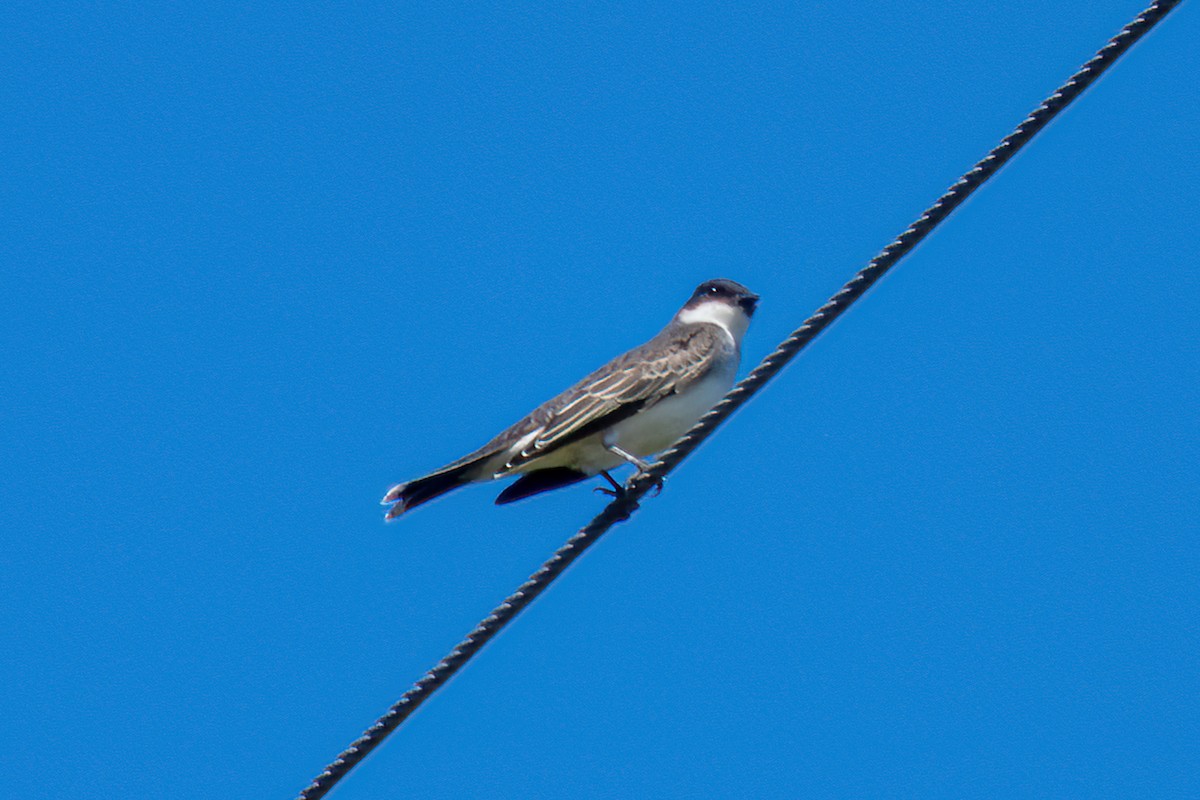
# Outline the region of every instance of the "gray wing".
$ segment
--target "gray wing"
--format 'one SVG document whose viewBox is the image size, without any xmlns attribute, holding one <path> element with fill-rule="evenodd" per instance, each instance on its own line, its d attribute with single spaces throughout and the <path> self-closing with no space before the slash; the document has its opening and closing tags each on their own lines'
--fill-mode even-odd
<svg viewBox="0 0 1200 800">
<path fill-rule="evenodd" d="M 714 326 L 702 324 L 683 326 L 673 324 L 649 342 L 619 357 L 542 406 L 511 430 L 520 429 L 524 436 L 537 430 L 535 438 L 519 453 L 513 456 L 498 474 L 504 473 L 543 455 L 605 429 L 683 389 L 707 375 L 721 349 L 721 332 Z"/>
</svg>

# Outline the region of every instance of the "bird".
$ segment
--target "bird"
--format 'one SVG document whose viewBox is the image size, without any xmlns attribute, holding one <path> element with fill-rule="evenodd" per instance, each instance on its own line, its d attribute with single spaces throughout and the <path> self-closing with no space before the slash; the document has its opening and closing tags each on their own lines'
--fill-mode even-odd
<svg viewBox="0 0 1200 800">
<path fill-rule="evenodd" d="M 651 465 L 645 458 L 669 446 L 720 401 L 733 384 L 739 366 L 742 341 L 760 297 L 741 284 L 727 279 L 712 279 L 700 284 L 664 329 L 648 341 L 607 363 L 494 437 L 481 448 L 422 477 L 392 486 L 380 503 L 389 507 L 384 518 L 389 521 L 452 490 L 474 483 L 516 477 L 494 500 L 499 506 L 602 475 L 613 489 L 597 489 L 616 496 L 624 490 L 608 471 L 628 463 L 644 473 Z"/>
</svg>

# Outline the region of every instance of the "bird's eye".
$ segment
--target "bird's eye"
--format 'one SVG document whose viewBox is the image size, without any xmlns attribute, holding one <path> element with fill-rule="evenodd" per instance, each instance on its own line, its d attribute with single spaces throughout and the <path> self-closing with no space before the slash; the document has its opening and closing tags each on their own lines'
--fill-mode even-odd
<svg viewBox="0 0 1200 800">
<path fill-rule="evenodd" d="M 720 293 L 720 289 L 716 286 L 713 286 L 708 289 L 709 294 L 718 294 Z"/>
</svg>

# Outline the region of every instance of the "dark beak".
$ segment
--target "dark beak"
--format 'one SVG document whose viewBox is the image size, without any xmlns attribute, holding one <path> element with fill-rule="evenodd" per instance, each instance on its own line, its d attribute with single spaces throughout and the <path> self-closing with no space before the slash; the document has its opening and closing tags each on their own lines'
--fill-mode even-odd
<svg viewBox="0 0 1200 800">
<path fill-rule="evenodd" d="M 759 296 L 755 294 L 748 294 L 743 296 L 738 300 L 739 305 L 748 316 L 753 314 L 755 311 L 759 300 Z"/>
</svg>

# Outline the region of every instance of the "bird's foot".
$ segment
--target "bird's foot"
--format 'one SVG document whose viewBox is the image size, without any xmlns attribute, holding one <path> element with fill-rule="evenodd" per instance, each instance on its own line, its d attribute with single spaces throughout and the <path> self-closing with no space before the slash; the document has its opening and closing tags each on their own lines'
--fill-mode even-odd
<svg viewBox="0 0 1200 800">
<path fill-rule="evenodd" d="M 603 470 L 600 474 L 607 480 L 611 488 L 605 487 L 597 487 L 592 491 L 614 498 L 624 497 L 628 490 L 621 484 L 612 477 L 610 473 Z M 651 485 L 653 492 L 652 497 L 657 497 L 661 492 L 665 483 L 665 477 L 654 477 Z M 634 477 L 647 474 L 645 470 L 639 470 Z"/>
<path fill-rule="evenodd" d="M 600 473 L 610 485 L 611 488 L 601 487 L 594 488 L 594 491 L 612 498 L 618 498 L 622 497 L 627 493 L 625 487 L 613 478 L 611 474 L 603 469 Z"/>
<path fill-rule="evenodd" d="M 651 486 L 653 491 L 652 497 L 656 497 L 661 494 L 662 491 L 665 484 L 665 477 L 653 477 Z M 645 472 L 639 472 L 639 475 L 646 474 Z"/>
</svg>

